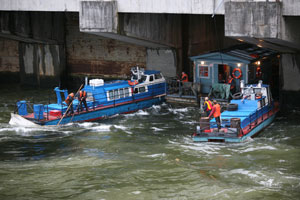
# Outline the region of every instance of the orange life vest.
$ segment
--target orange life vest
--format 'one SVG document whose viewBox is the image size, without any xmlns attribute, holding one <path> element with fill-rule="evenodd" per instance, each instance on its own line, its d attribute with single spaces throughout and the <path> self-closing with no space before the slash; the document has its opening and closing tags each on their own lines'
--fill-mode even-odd
<svg viewBox="0 0 300 200">
<path fill-rule="evenodd" d="M 215 111 L 213 115 L 214 115 L 214 118 L 219 117 L 221 115 L 221 111 L 220 106 L 219 104 L 215 104 L 214 107 L 215 107 Z"/>
<path fill-rule="evenodd" d="M 233 78 L 232 78 L 228 80 L 228 84 L 230 84 L 230 89 L 232 90 L 234 87 L 234 85 L 231 85 L 231 84 L 233 80 Z"/>
<path fill-rule="evenodd" d="M 256 69 L 256 77 L 259 78 L 260 78 L 262 74 L 260 66 L 259 65 Z"/>
<path fill-rule="evenodd" d="M 188 78 L 187 74 L 183 73 L 185 74 L 182 74 L 181 80 L 183 81 L 181 82 L 188 82 Z"/>
<path fill-rule="evenodd" d="M 211 101 L 207 100 L 209 101 L 205 101 L 204 104 L 204 105 L 207 104 L 207 110 L 205 111 L 208 111 L 212 109 L 212 105 Z"/>
<path fill-rule="evenodd" d="M 65 100 L 65 101 L 68 105 L 73 101 L 74 93 L 70 93 L 66 99 Z"/>
<path fill-rule="evenodd" d="M 86 98 L 86 94 L 87 96 L 86 91 L 80 91 L 80 95 L 79 95 L 81 100 L 81 98 Z"/>
</svg>

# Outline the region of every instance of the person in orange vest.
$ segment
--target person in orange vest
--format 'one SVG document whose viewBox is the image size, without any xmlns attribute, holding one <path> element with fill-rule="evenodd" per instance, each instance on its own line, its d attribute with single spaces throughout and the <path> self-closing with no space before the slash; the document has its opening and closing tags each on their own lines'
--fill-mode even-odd
<svg viewBox="0 0 300 200">
<path fill-rule="evenodd" d="M 261 78 L 262 74 L 261 67 L 259 66 L 257 66 L 256 71 L 256 78 Z"/>
<path fill-rule="evenodd" d="M 83 108 L 82 110 L 82 105 L 83 103 L 86 109 L 86 111 L 88 111 L 88 107 L 86 101 L 87 95 L 86 91 L 82 91 L 82 89 L 79 93 L 78 100 L 80 103 L 77 110 L 79 113 L 79 108 L 82 112 Z"/>
<path fill-rule="evenodd" d="M 217 124 L 218 130 L 218 132 L 221 128 L 221 121 L 220 117 L 221 113 L 221 108 L 219 104 L 218 104 L 216 100 L 214 100 L 213 103 L 213 107 L 211 112 L 209 116 L 209 119 L 213 114 L 213 116 L 215 119 Z"/>
<path fill-rule="evenodd" d="M 203 104 L 203 109 L 206 113 L 206 116 L 209 116 L 212 109 L 212 103 L 207 96 L 206 98 L 205 96 L 204 106 Z"/>
<path fill-rule="evenodd" d="M 69 114 L 73 114 L 74 112 L 72 103 L 74 99 L 74 93 L 70 93 L 65 100 L 66 103 L 68 107 L 69 108 L 67 114 L 66 112 L 67 116 Z"/>
<path fill-rule="evenodd" d="M 188 82 L 188 75 L 184 72 L 182 72 L 181 81 L 184 82 Z"/>
<path fill-rule="evenodd" d="M 230 90 L 231 94 L 234 94 L 236 90 L 235 89 L 235 81 L 233 77 L 230 76 L 232 75 L 229 75 L 227 83 L 228 84 L 230 85 Z"/>
</svg>

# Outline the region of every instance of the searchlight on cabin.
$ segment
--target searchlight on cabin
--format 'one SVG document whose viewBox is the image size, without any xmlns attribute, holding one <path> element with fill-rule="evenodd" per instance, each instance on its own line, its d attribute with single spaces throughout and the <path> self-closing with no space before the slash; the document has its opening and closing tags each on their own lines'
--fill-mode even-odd
<svg viewBox="0 0 300 200">
<path fill-rule="evenodd" d="M 203 65 L 206 63 L 203 61 L 200 62 L 202 66 Z"/>
<path fill-rule="evenodd" d="M 241 63 L 237 63 L 237 66 L 240 67 L 241 67 Z"/>
</svg>

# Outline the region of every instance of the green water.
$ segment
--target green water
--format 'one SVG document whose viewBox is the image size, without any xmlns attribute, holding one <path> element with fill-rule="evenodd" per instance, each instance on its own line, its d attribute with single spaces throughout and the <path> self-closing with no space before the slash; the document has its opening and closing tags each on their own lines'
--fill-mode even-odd
<svg viewBox="0 0 300 200">
<path fill-rule="evenodd" d="M 182 108 L 165 104 L 132 114 L 116 116 L 114 118 L 99 122 L 74 124 L 58 127 L 29 128 L 13 127 L 8 124 L 10 114 L 14 109 L 14 103 L 19 99 L 30 99 L 36 102 L 44 99 L 43 103 L 47 103 L 50 90 L 22 89 L 15 86 L 7 88 L 2 87 L 0 101 L 0 199 L 300 199 L 300 111 L 292 110 L 288 117 L 277 117 L 273 124 L 257 137 L 240 144 L 221 144 L 193 143 L 190 136 L 193 132 L 199 117 L 198 109 L 192 107 Z"/>
</svg>

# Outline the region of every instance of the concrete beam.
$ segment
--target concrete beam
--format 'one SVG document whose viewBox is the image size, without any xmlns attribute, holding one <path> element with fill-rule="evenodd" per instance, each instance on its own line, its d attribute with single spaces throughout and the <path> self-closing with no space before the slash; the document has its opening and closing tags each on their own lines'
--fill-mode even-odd
<svg viewBox="0 0 300 200">
<path fill-rule="evenodd" d="M 118 7 L 120 13 L 161 13 L 184 14 L 213 14 L 215 9 L 217 14 L 224 14 L 223 0 L 158 0 L 117 0 Z M 0 0 L 0 10 L 7 11 L 38 11 L 61 12 L 80 12 L 79 3 L 83 0 L 47 0 L 49 1 L 41 0 Z"/>
<path fill-rule="evenodd" d="M 118 14 L 117 1 L 81 1 L 80 18 L 80 31 L 118 40 L 152 48 L 171 47 L 179 47 L 181 38 L 181 19 L 180 15 L 156 14 Z"/>
<path fill-rule="evenodd" d="M 222 15 L 225 13 L 224 2 L 229 0 L 143 0 L 145 1 L 137 0 L 117 0 L 118 7 L 120 13 L 158 13 L 181 14 L 205 14 L 212 15 L 215 11 L 215 14 Z M 81 10 L 79 6 L 80 2 L 85 0 L 47 0 L 49 1 L 41 0 L 0 0 L 0 10 L 5 11 L 37 11 L 60 12 L 78 12 Z M 253 2 L 273 2 L 278 1 L 282 2 L 283 8 L 283 16 L 300 16 L 300 1 L 296 0 L 251 0 Z M 234 1 L 245 2 L 250 0 L 231 0 L 229 1 Z"/>
<path fill-rule="evenodd" d="M 278 51 L 288 53 L 292 53 L 300 50 L 300 41 L 299 36 L 296 25 L 299 20 L 292 18 L 289 19 L 282 17 L 282 4 L 279 2 L 231 2 L 225 2 L 225 36 L 243 40 L 263 47 L 271 48 Z M 292 29 L 290 24 L 293 24 Z"/>
<path fill-rule="evenodd" d="M 0 36 L 2 37 L 20 41 L 32 43 L 53 44 L 64 44 L 64 13 L 39 12 L 0 12 Z"/>
</svg>

